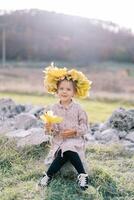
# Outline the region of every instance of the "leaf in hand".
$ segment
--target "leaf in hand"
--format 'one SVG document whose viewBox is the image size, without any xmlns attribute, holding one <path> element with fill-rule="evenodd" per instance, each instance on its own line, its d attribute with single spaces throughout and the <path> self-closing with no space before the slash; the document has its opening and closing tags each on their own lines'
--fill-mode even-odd
<svg viewBox="0 0 134 200">
<path fill-rule="evenodd" d="M 55 123 L 59 123 L 63 121 L 63 118 L 53 114 L 54 113 L 50 110 L 51 111 L 47 111 L 45 114 L 40 116 L 41 119 L 46 123 L 51 123 L 49 124 Z"/>
</svg>

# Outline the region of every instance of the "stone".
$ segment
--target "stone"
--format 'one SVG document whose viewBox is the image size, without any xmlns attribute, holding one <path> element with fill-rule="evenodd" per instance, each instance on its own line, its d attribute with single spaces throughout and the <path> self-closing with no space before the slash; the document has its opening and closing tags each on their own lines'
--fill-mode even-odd
<svg viewBox="0 0 134 200">
<path fill-rule="evenodd" d="M 30 134 L 32 133 L 28 130 L 27 131 L 23 129 L 17 129 L 19 130 L 15 130 L 7 132 L 6 135 L 7 136 L 11 138 L 14 138 L 12 137 L 17 138 L 21 138 L 25 137 Z"/>
<path fill-rule="evenodd" d="M 91 124 L 90 129 L 92 136 L 94 133 L 95 132 L 99 130 L 99 125 L 100 127 L 99 123 L 93 123 L 95 124 Z"/>
<path fill-rule="evenodd" d="M 32 128 L 26 131 L 22 130 L 21 129 L 20 133 L 20 137 L 19 138 L 19 133 L 17 133 L 13 136 L 15 139 L 17 143 L 18 148 L 20 146 L 32 145 L 36 145 L 40 144 L 44 142 L 48 142 L 49 140 L 49 136 L 44 134 L 44 130 L 40 128 Z M 23 137 L 21 137 L 22 136 L 23 134 Z M 23 133 L 24 132 L 26 133 Z"/>
<path fill-rule="evenodd" d="M 37 106 L 16 104 L 12 99 L 8 98 L 6 99 L 2 98 L 0 101 L 0 134 L 6 135 L 8 138 L 17 140 L 17 146 L 34 145 L 40 144 L 43 142 L 47 142 L 51 140 L 50 137 L 44 134 L 44 122 L 40 119 L 40 115 L 44 113 L 46 108 L 42 106 Z M 134 150 L 134 109 L 125 110 L 124 108 L 117 108 L 112 114 L 104 123 L 98 123 L 90 124 L 88 132 L 84 137 L 87 146 L 91 144 L 100 144 L 119 143 L 124 145 L 126 149 Z M 50 161 L 50 157 L 47 161 L 49 163 Z"/>
<path fill-rule="evenodd" d="M 125 149 L 129 151 L 134 152 L 134 143 L 130 142 L 132 141 L 125 140 L 121 140 L 120 143 L 121 144 L 123 145 Z"/>
<path fill-rule="evenodd" d="M 4 122 L 5 119 L 14 117 L 16 115 L 20 114 L 20 113 L 25 111 L 25 106 L 23 105 L 18 105 L 20 104 L 16 105 L 15 103 L 12 99 L 8 99 L 2 98 L 4 99 L 0 99 L 0 120 L 3 120 Z"/>
<path fill-rule="evenodd" d="M 86 142 L 86 146 L 90 145 L 91 144 L 97 144 L 99 142 L 95 139 L 94 135 L 88 134 L 87 133 L 84 137 Z"/>
<path fill-rule="evenodd" d="M 118 132 L 119 139 L 121 139 L 125 138 L 128 133 L 125 131 L 118 131 Z"/>
<path fill-rule="evenodd" d="M 11 118 L 7 118 L 6 120 L 2 121 L 0 121 L 0 135 L 4 135 L 8 132 L 15 130 L 14 129 L 13 124 L 14 126 L 14 119 L 13 118 L 9 119 Z"/>
<path fill-rule="evenodd" d="M 44 107 L 42 106 L 34 106 L 29 112 L 29 114 L 33 115 L 37 117 L 39 117 L 42 113 L 43 115 Z"/>
<path fill-rule="evenodd" d="M 105 143 L 109 142 L 107 143 L 112 142 L 114 142 L 112 141 L 117 142 L 119 139 L 117 133 L 117 131 L 113 129 L 108 129 L 106 130 L 105 130 L 102 132 L 99 131 L 94 134 L 96 135 L 94 135 L 96 139 L 101 141 L 101 142 Z"/>
<path fill-rule="evenodd" d="M 134 131 L 132 131 L 128 133 L 125 138 L 126 139 L 134 143 Z"/>
<path fill-rule="evenodd" d="M 104 123 L 105 127 L 115 129 L 119 131 L 127 131 L 131 130 L 134 126 L 134 110 L 130 109 L 132 110 L 126 110 L 123 108 L 118 108 L 118 109 L 114 111 L 107 121 Z"/>
<path fill-rule="evenodd" d="M 23 113 L 21 114 L 16 116 L 15 119 L 14 128 L 17 129 L 25 129 L 26 130 L 34 126 L 36 126 L 37 122 L 37 118 L 33 115 L 25 113 Z"/>
<path fill-rule="evenodd" d="M 107 123 L 101 123 L 99 127 L 99 131 L 101 132 L 109 128 L 109 124 Z"/>
<path fill-rule="evenodd" d="M 4 98 L 0 99 L 0 120 L 3 121 L 5 121 L 3 120 L 9 116 L 10 113 L 11 115 L 11 111 L 15 106 L 15 104 L 13 100 L 11 99 L 7 99 Z"/>
</svg>

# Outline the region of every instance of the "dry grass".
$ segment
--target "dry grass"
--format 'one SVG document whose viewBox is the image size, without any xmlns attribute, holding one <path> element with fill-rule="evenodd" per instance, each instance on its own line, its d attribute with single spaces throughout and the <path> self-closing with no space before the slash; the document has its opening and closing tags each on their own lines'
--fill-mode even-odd
<svg viewBox="0 0 134 200">
<path fill-rule="evenodd" d="M 133 92 L 134 94 L 134 77 L 130 76 L 130 72 L 126 69 L 110 70 L 90 70 L 90 73 L 87 67 L 85 70 L 81 70 L 87 74 L 88 74 L 89 79 L 93 81 L 91 93 L 91 98 L 95 99 L 96 98 L 100 99 L 102 98 L 106 99 L 119 100 L 119 99 L 128 100 L 134 101 L 134 97 Z M 2 69 L 1 67 L 0 72 L 0 92 L 12 92 L 25 93 L 29 93 L 44 94 L 43 77 L 43 69 L 21 68 L 15 68 L 11 67 L 11 68 Z"/>
<path fill-rule="evenodd" d="M 3 92 L 7 91 L 9 92 L 30 93 L 34 93 L 34 92 L 38 93 L 43 93 L 43 76 L 42 69 L 36 69 L 18 68 L 9 68 L 7 69 L 0 69 L 0 91 Z"/>
</svg>

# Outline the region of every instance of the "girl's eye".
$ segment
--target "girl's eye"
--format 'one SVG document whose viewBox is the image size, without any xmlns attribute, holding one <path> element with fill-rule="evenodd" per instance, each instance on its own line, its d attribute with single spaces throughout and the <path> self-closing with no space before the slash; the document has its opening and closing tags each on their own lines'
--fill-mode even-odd
<svg viewBox="0 0 134 200">
<path fill-rule="evenodd" d="M 59 90 L 63 90 L 63 88 L 59 88 Z"/>
<path fill-rule="evenodd" d="M 61 91 L 66 90 L 67 91 L 71 91 L 71 89 L 69 88 L 65 89 L 61 87 L 61 88 L 58 89 Z"/>
</svg>

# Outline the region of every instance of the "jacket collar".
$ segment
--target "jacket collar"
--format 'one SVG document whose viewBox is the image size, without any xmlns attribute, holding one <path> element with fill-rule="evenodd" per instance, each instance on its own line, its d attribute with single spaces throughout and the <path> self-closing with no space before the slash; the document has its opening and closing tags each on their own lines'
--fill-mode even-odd
<svg viewBox="0 0 134 200">
<path fill-rule="evenodd" d="M 59 101 L 58 106 L 59 108 L 66 109 L 66 110 L 71 108 L 72 107 L 74 103 L 73 100 L 72 100 L 69 105 L 65 107 L 66 106 L 63 106 Z"/>
</svg>

